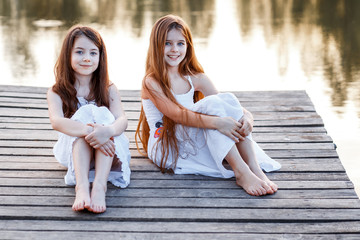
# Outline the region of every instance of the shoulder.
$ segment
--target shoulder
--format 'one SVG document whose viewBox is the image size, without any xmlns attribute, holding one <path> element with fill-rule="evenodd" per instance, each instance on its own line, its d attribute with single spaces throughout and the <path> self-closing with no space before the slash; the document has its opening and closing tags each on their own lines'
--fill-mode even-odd
<svg viewBox="0 0 360 240">
<path fill-rule="evenodd" d="M 113 83 L 111 82 L 108 88 L 109 94 L 117 92 L 118 90 L 117 86 Z"/>
<path fill-rule="evenodd" d="M 55 92 L 54 92 L 52 87 L 50 87 L 47 91 L 47 100 L 49 101 L 60 100 L 61 102 L 61 97 Z"/>
<path fill-rule="evenodd" d="M 108 88 L 109 97 L 110 101 L 113 101 L 115 99 L 120 98 L 120 93 L 117 87 L 114 83 L 110 83 L 109 87 Z"/>
<path fill-rule="evenodd" d="M 191 78 L 192 82 L 196 84 L 196 83 L 200 83 L 208 81 L 210 81 L 209 77 L 204 73 L 198 73 L 191 76 Z"/>
<path fill-rule="evenodd" d="M 161 88 L 158 81 L 153 77 L 152 76 L 148 76 L 144 78 L 145 87 L 151 89 L 156 89 Z"/>
<path fill-rule="evenodd" d="M 150 92 L 154 93 L 158 93 L 159 94 L 163 93 L 162 89 L 159 82 L 155 78 L 151 76 L 148 76 L 144 78 L 143 82 L 142 94 L 142 98 L 146 99 L 150 97 L 149 96 Z"/>
<path fill-rule="evenodd" d="M 199 73 L 192 76 L 191 79 L 193 83 L 195 91 L 199 91 L 203 93 L 205 96 L 212 95 L 217 93 L 217 91 L 215 87 L 210 79 L 206 74 L 202 73 Z"/>
<path fill-rule="evenodd" d="M 196 90 L 200 91 L 203 87 L 208 85 L 211 81 L 207 75 L 203 73 L 199 73 L 192 76 L 191 75 L 191 79 Z"/>
</svg>

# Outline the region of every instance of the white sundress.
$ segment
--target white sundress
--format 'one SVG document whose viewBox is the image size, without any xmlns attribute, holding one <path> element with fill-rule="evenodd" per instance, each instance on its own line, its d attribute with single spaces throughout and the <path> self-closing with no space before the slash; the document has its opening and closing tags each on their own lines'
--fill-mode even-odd
<svg viewBox="0 0 360 240">
<path fill-rule="evenodd" d="M 196 174 L 214 177 L 225 178 L 229 178 L 234 177 L 234 172 L 223 167 L 223 160 L 235 143 L 232 139 L 216 130 L 210 129 L 203 129 L 188 127 L 178 124 L 176 127 L 176 136 L 178 141 L 179 153 L 176 166 L 174 169 L 174 162 L 170 151 L 165 168 L 173 170 L 175 174 Z M 192 88 L 186 94 L 174 95 L 179 104 L 195 112 L 223 117 L 229 116 L 238 121 L 243 115 L 242 107 L 236 97 L 231 93 L 222 93 L 208 96 L 195 103 L 193 102 L 194 88 L 190 76 L 186 76 Z M 143 108 L 150 128 L 150 136 L 148 142 L 148 157 L 158 166 L 160 165 L 161 153 L 160 143 L 158 141 L 159 131 L 161 130 L 163 114 L 159 111 L 150 99 L 142 99 Z M 252 141 L 256 157 L 259 164 L 262 169 L 267 172 L 279 170 L 282 166 L 267 155 L 250 136 L 246 137 Z"/>
<path fill-rule="evenodd" d="M 129 149 L 129 142 L 124 133 L 114 137 L 116 159 L 114 156 L 114 161 L 120 161 L 122 164 L 112 164 L 115 166 L 121 166 L 116 168 L 112 167 L 108 179 L 111 183 L 118 187 L 124 188 L 128 186 L 130 182 L 130 161 L 131 157 Z M 79 102 L 78 109 L 70 119 L 81 122 L 85 124 L 94 123 L 108 125 L 113 123 L 115 119 L 112 113 L 105 106 L 97 107 L 94 101 L 88 102 L 84 97 L 78 97 Z M 55 158 L 59 163 L 68 168 L 64 178 L 67 185 L 76 185 L 76 181 L 75 176 L 72 151 L 73 153 L 73 144 L 77 137 L 70 136 L 63 133 L 59 132 L 58 140 L 54 146 L 53 151 Z M 93 182 L 95 175 L 93 160 L 89 174 L 89 181 Z"/>
</svg>

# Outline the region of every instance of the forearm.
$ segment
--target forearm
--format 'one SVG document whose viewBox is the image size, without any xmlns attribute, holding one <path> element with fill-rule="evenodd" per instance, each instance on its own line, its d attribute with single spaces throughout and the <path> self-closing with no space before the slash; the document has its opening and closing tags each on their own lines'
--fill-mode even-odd
<svg viewBox="0 0 360 240">
<path fill-rule="evenodd" d="M 128 121 L 126 117 L 124 116 L 123 116 L 116 119 L 113 124 L 109 125 L 109 133 L 108 133 L 110 137 L 113 137 L 121 135 L 126 129 L 128 125 Z"/>
<path fill-rule="evenodd" d="M 194 112 L 187 109 L 183 109 L 177 116 L 173 117 L 172 116 L 172 120 L 179 124 L 185 125 L 185 126 L 201 128 L 212 129 L 217 129 L 218 127 L 218 123 L 219 117 L 217 116 L 213 116 Z"/>
<path fill-rule="evenodd" d="M 254 122 L 254 120 L 253 115 L 250 113 L 252 112 L 250 112 L 244 108 L 243 109 L 243 114 L 244 112 L 243 118 L 246 118 L 249 122 L 252 126 Z"/>
<path fill-rule="evenodd" d="M 92 127 L 86 125 L 86 124 L 66 118 L 59 118 L 55 119 L 51 119 L 51 123 L 54 130 L 61 132 L 70 136 L 79 137 L 84 137 L 89 134 L 92 130 Z"/>
</svg>

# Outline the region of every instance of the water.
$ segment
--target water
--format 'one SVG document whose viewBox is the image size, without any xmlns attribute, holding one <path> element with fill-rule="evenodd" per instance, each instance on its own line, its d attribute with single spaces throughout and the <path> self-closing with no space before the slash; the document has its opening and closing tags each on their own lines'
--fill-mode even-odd
<svg viewBox="0 0 360 240">
<path fill-rule="evenodd" d="M 337 151 L 350 178 L 354 183 L 358 194 L 360 194 L 360 164 L 359 160 L 360 126 L 360 32 L 357 28 L 360 24 L 360 14 L 355 14 L 360 7 L 360 1 L 352 0 L 273 0 L 167 0 L 162 1 L 150 0 L 56 0 L 0 0 L 0 67 L 1 77 L 0 84 L 50 87 L 54 83 L 53 68 L 65 33 L 73 24 L 78 23 L 94 27 L 102 34 L 108 50 L 110 78 L 121 89 L 139 89 L 144 72 L 144 65 L 151 27 L 158 18 L 170 12 L 183 17 L 192 28 L 197 55 L 206 72 L 220 91 L 267 90 L 306 90 L 324 121 L 326 128 L 338 147 Z"/>
</svg>

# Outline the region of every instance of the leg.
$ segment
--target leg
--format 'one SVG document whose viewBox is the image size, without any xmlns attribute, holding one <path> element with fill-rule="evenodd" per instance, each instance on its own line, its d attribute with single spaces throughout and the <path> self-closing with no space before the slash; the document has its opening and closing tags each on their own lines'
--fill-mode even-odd
<svg viewBox="0 0 360 240">
<path fill-rule="evenodd" d="M 236 183 L 244 189 L 248 194 L 256 196 L 265 195 L 271 190 L 267 183 L 255 175 L 241 157 L 235 145 L 234 145 L 226 156 L 225 158 L 228 162 L 232 168 L 235 174 L 236 179 Z"/>
<path fill-rule="evenodd" d="M 74 211 L 78 211 L 90 208 L 90 202 L 89 181 L 88 177 L 90 166 L 90 160 L 91 162 L 93 152 L 92 149 L 85 140 L 84 138 L 78 138 L 73 145 L 73 158 L 75 173 L 76 181 L 76 185 L 75 189 L 76 193 L 76 197 L 72 208 Z"/>
<path fill-rule="evenodd" d="M 91 195 L 91 204 L 90 211 L 94 212 L 95 213 L 101 213 L 106 211 L 106 203 L 105 199 L 107 187 L 107 182 L 109 173 L 112 165 L 113 159 L 113 157 L 106 156 L 101 152 L 98 150 L 96 150 L 95 155 L 95 177 L 92 188 Z"/>
<path fill-rule="evenodd" d="M 256 159 L 255 153 L 253 149 L 252 141 L 246 138 L 244 141 L 240 141 L 240 142 L 236 144 L 236 146 L 241 156 L 248 165 L 251 171 L 258 177 L 264 181 L 270 186 L 271 190 L 266 193 L 271 194 L 272 194 L 276 192 L 278 188 L 276 184 L 269 180 L 260 167 Z"/>
</svg>

